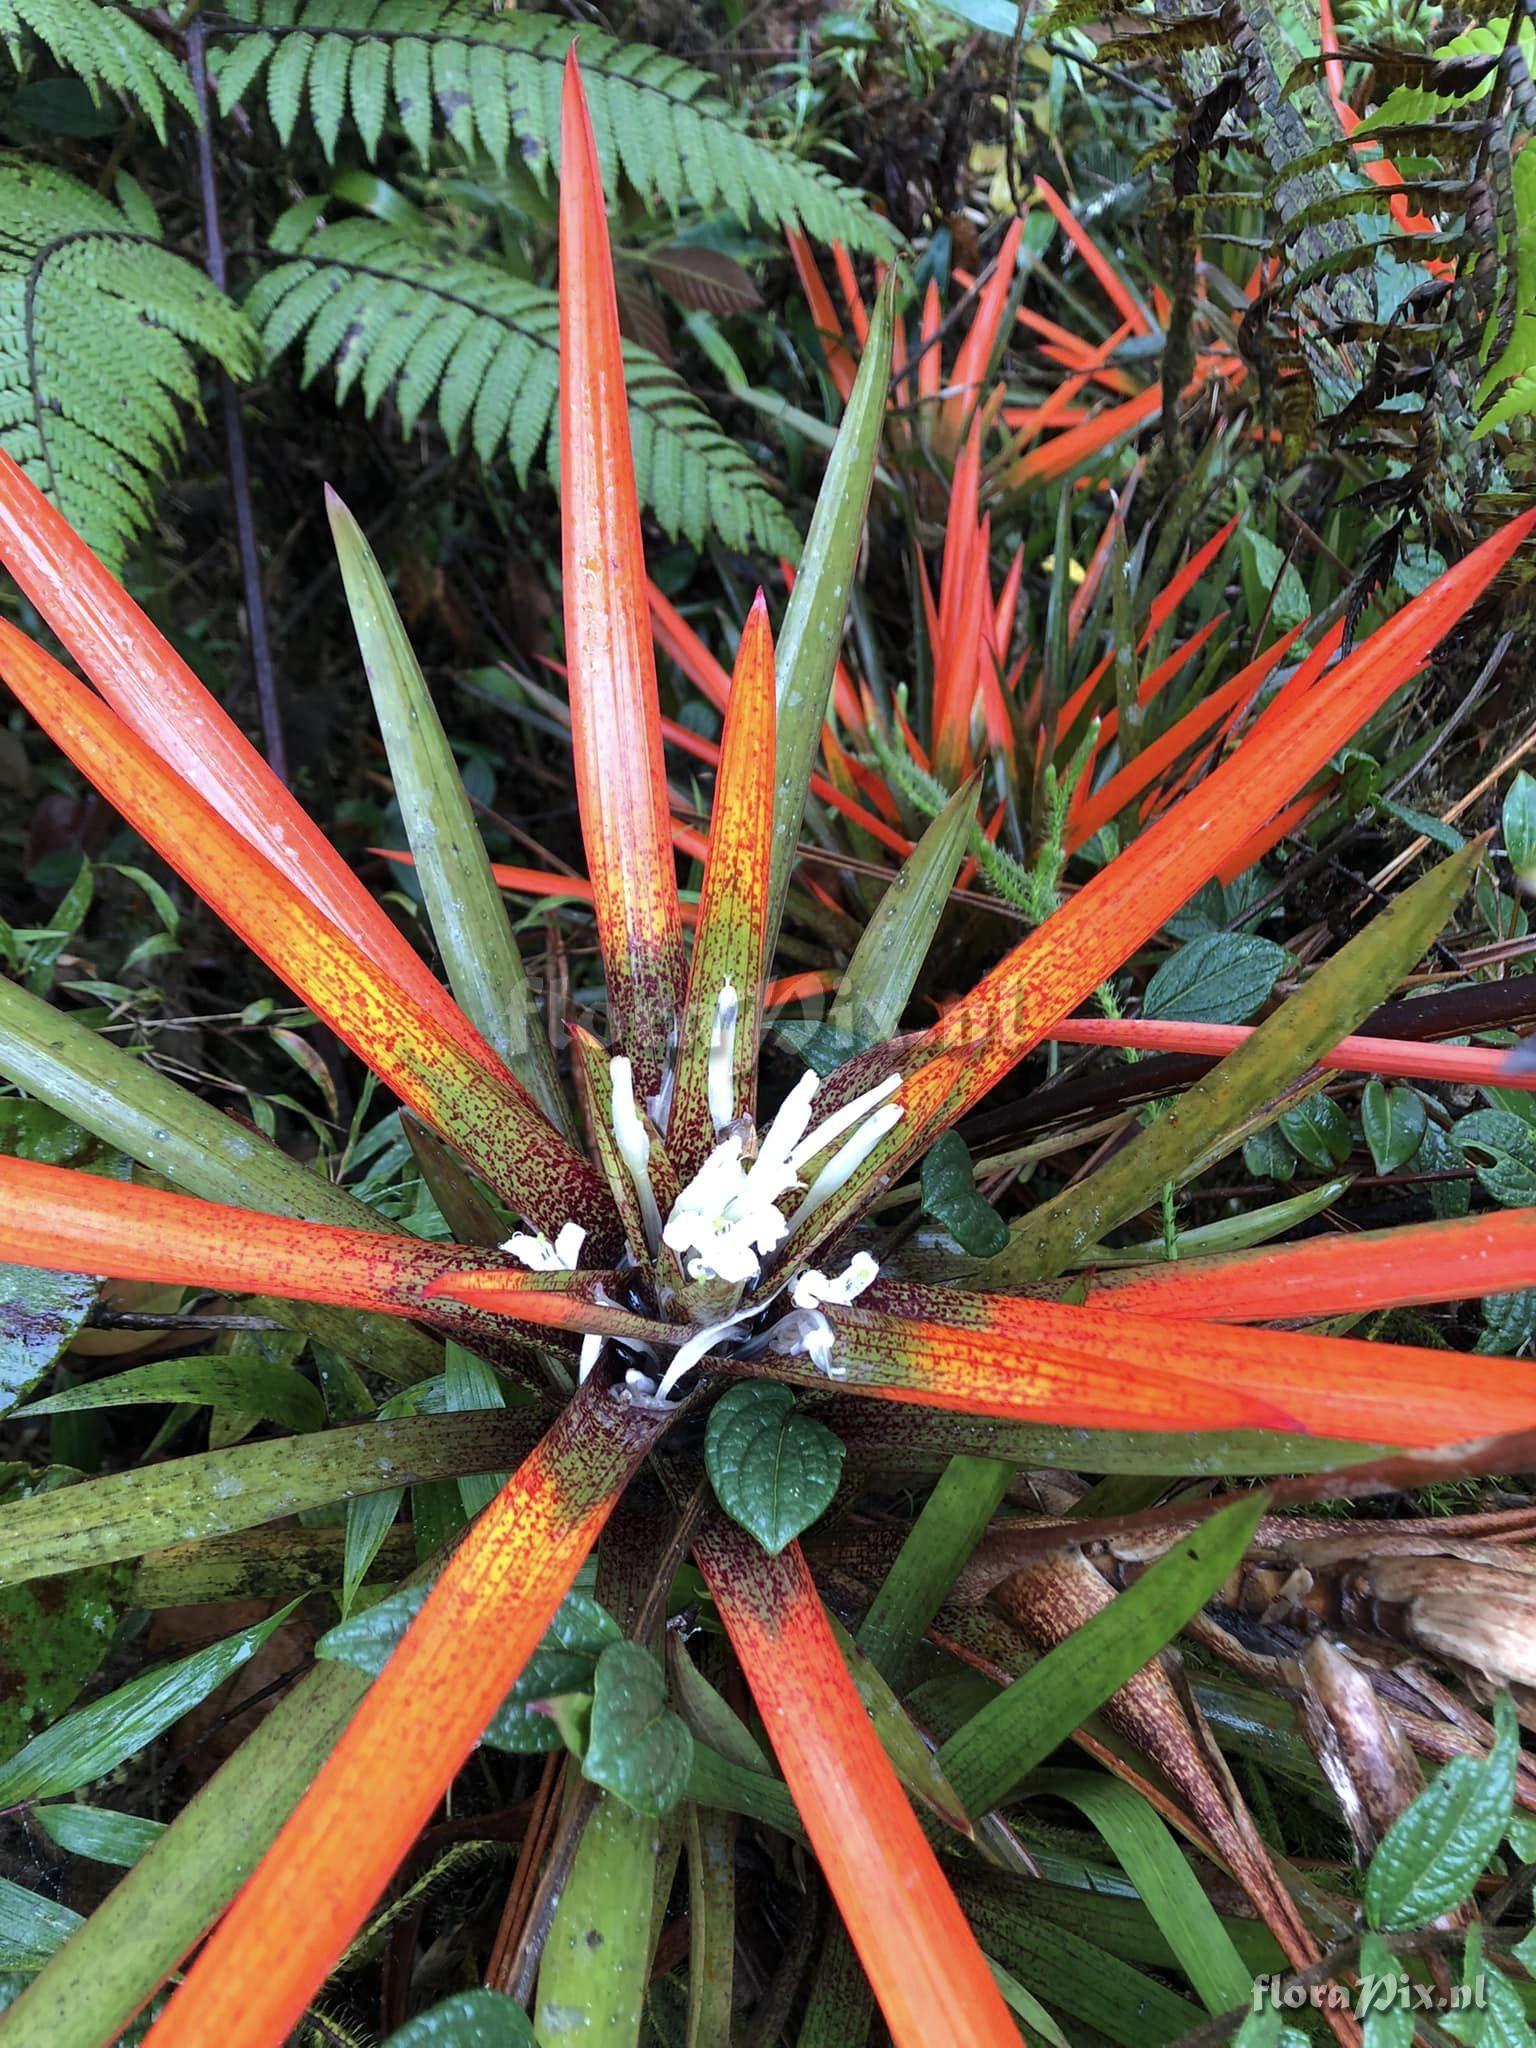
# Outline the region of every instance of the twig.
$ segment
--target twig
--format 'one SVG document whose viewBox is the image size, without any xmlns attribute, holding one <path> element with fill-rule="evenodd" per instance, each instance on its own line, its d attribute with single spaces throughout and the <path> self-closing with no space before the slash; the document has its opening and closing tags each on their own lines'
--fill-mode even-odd
<svg viewBox="0 0 1536 2048">
<path fill-rule="evenodd" d="M 246 451 L 238 395 L 230 374 L 221 367 L 218 373 L 246 615 L 246 626 L 266 758 L 274 773 L 286 786 L 289 778 L 284 735 L 269 642 Z M 198 117 L 196 142 L 206 270 L 219 291 L 227 292 L 227 262 L 220 224 L 212 138 L 212 115 L 207 72 L 204 22 L 195 18 L 186 29 L 187 57 Z"/>
</svg>

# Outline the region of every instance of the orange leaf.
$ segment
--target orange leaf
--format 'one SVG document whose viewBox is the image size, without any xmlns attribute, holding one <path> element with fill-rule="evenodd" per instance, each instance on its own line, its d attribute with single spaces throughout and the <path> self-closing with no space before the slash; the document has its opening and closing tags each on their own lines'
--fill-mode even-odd
<svg viewBox="0 0 1536 2048">
<path fill-rule="evenodd" d="M 1442 1351 L 1168 1319 L 1012 1296 L 976 1295 L 896 1284 L 865 1297 L 881 1306 L 826 1310 L 835 1332 L 832 1360 L 839 1388 L 998 1417 L 1082 1428 L 1155 1429 L 1277 1428 L 1365 1442 L 1429 1447 L 1536 1426 L 1536 1384 L 1524 1364 Z M 808 1360 L 773 1358 L 775 1376 L 811 1384 L 818 1375 Z"/>
<path fill-rule="evenodd" d="M 1151 334 L 1152 324 L 1137 299 L 1129 290 L 1107 257 L 1085 228 L 1079 223 L 1046 179 L 1036 175 L 1035 187 L 1111 301 L 1135 334 Z"/>
<path fill-rule="evenodd" d="M 203 1948 L 147 2039 L 157 2048 L 271 2048 L 285 2040 L 394 1873 L 541 1639 L 631 1473 L 667 1426 L 668 1416 L 617 1399 L 595 1373 L 455 1549 L 409 1629 L 292 1815 Z"/>
<path fill-rule="evenodd" d="M 757 1064 L 768 934 L 769 887 L 776 758 L 775 668 L 773 643 L 763 594 L 759 590 L 743 632 L 726 715 L 694 949 L 677 1060 L 674 1097 L 665 1135 L 681 1176 L 689 1179 L 716 1141 L 708 1094 L 708 1073 L 720 995 L 727 984 L 736 992 L 729 1121 L 755 1113 Z"/>
<path fill-rule="evenodd" d="M 715 1516 L 698 1534 L 694 1550 L 832 1893 L 898 2048 L 1019 2048 L 1019 2033 L 854 1688 L 798 1545 L 771 1558 L 744 1534 Z"/>
<path fill-rule="evenodd" d="M 1411 1040 L 1351 1034 L 1343 1038 L 1316 1063 L 1327 1070 L 1519 1090 L 1536 1090 L 1536 1073 L 1510 1067 L 1509 1049 L 1434 1044 Z M 1247 1040 L 1256 1027 L 1185 1022 L 1171 1019 L 1108 1019 L 1071 1016 L 1045 1034 L 1061 1044 L 1097 1044 L 1159 1052 L 1178 1052 L 1223 1058 Z"/>
<path fill-rule="evenodd" d="M 578 802 L 604 960 L 614 1034 L 632 1060 L 641 1094 L 657 1091 L 682 998 L 685 972 L 639 514 L 613 273 L 599 164 L 573 44 L 567 60 L 562 108 L 562 171 L 560 191 L 560 433 L 563 596 Z"/>
<path fill-rule="evenodd" d="M 458 1006 L 227 714 L 69 524 L 9 457 L 0 450 L 0 559 L 118 716 L 146 747 L 219 811 L 240 836 L 259 851 L 384 973 L 450 1032 L 457 1027 Z"/>
<path fill-rule="evenodd" d="M 1295 1244 L 1207 1259 L 1184 1259 L 1150 1271 L 1107 1272 L 1096 1280 L 1094 1303 L 1148 1316 L 1172 1315 L 1220 1323 L 1312 1318 L 1405 1305 L 1474 1298 L 1536 1286 L 1536 1216 L 1529 1210 L 1506 1211 L 1366 1233 L 1322 1237 Z"/>
<path fill-rule="evenodd" d="M 804 295 L 811 313 L 830 377 L 845 404 L 852 392 L 857 370 L 856 360 L 848 349 L 829 293 L 817 267 L 807 239 L 797 231 L 789 231 L 787 240 Z"/>
<path fill-rule="evenodd" d="M 287 878 L 115 717 L 85 686 L 8 625 L 0 621 L 0 672 L 40 725 L 144 838 L 225 921 L 406 1103 L 447 1138 L 495 1189 L 541 1229 L 553 1234 L 568 1220 L 581 1222 L 601 1239 L 612 1236 L 615 1218 L 599 1176 L 557 1132 L 456 1006 L 446 1019 L 424 1010 Z"/>
<path fill-rule="evenodd" d="M 466 1301 L 539 1326 L 649 1338 L 657 1333 L 644 1319 L 603 1306 L 598 1290 L 614 1276 L 600 1272 L 541 1274 L 510 1267 L 486 1274 L 486 1249 L 357 1230 L 230 1207 L 69 1169 L 0 1156 L 0 1190 L 7 1202 L 0 1219 L 0 1260 L 62 1271 L 83 1271 L 109 1278 L 278 1296 L 445 1323 L 468 1344 L 495 1332 L 478 1317 L 464 1317 L 451 1304 Z"/>
<path fill-rule="evenodd" d="M 1227 712 L 1244 704 L 1259 688 L 1289 650 L 1304 627 L 1297 627 L 1241 670 L 1228 683 L 1213 692 L 1140 751 L 1075 810 L 1068 835 L 1068 851 L 1074 851 L 1134 800 Z"/>
</svg>

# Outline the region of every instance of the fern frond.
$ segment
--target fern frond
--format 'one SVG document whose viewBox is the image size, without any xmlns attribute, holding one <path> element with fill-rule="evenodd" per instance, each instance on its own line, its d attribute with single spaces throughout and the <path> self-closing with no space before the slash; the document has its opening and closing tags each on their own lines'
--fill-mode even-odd
<svg viewBox="0 0 1536 2048">
<path fill-rule="evenodd" d="M 101 4 L 101 0 L 0 0 L 0 41 L 16 66 L 29 39 L 43 45 L 58 63 L 82 79 L 97 100 L 112 93 L 148 117 L 162 143 L 166 140 L 165 117 L 168 98 L 195 120 L 195 100 L 184 67 L 126 7 Z"/>
<path fill-rule="evenodd" d="M 573 37 L 578 43 L 593 123 L 608 177 L 620 170 L 648 205 L 676 214 L 687 202 L 879 253 L 892 254 L 896 237 L 863 200 L 815 164 L 754 134 L 706 74 L 656 49 L 548 15 L 493 9 L 472 0 L 232 0 L 223 13 L 205 16 L 218 45 L 210 58 L 225 113 L 265 79 L 268 109 L 285 142 L 306 102 L 323 147 L 331 153 L 347 114 L 370 156 L 379 146 L 389 102 L 412 147 L 425 158 L 435 133 L 445 130 L 465 149 L 482 148 L 497 165 L 505 165 L 514 141 L 535 177 L 545 181 L 558 155 L 561 68 Z"/>
<path fill-rule="evenodd" d="M 249 376 L 260 360 L 256 339 L 245 318 L 195 265 L 136 230 L 114 203 L 62 172 L 12 156 L 0 156 L 0 441 L 113 566 L 119 563 L 152 514 L 155 487 L 182 446 L 182 408 L 198 409 L 198 356 L 212 357 L 236 377 Z"/>
<path fill-rule="evenodd" d="M 302 342 L 305 381 L 331 366 L 342 399 L 356 386 L 370 414 L 391 389 L 407 434 L 431 405 L 451 445 L 468 441 L 487 464 L 505 451 L 520 483 L 550 437 L 558 377 L 558 302 L 555 294 L 514 278 L 488 262 L 445 251 L 381 222 L 353 219 L 321 228 L 253 288 L 245 307 L 273 354 Z M 782 510 L 745 454 L 717 428 L 683 380 L 642 349 L 625 347 L 638 486 L 665 530 L 700 544 L 711 531 L 738 549 L 794 550 L 799 544 Z"/>
</svg>

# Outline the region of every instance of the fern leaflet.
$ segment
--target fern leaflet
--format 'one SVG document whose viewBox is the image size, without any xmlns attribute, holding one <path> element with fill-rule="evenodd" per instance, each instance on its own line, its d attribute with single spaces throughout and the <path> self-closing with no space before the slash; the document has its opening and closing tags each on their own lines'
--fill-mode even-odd
<svg viewBox="0 0 1536 2048">
<path fill-rule="evenodd" d="M 59 64 L 79 76 L 99 101 L 105 93 L 115 94 L 148 117 L 162 143 L 166 140 L 166 98 L 195 120 L 195 101 L 184 67 L 126 7 L 100 4 L 100 0 L 0 0 L 0 39 L 17 69 L 28 38 L 42 44 Z"/>
<path fill-rule="evenodd" d="M 153 513 L 155 487 L 182 443 L 182 408 L 198 409 L 198 355 L 212 357 L 238 378 L 252 374 L 260 358 L 255 337 L 244 317 L 195 265 L 140 231 L 115 203 L 61 172 L 14 156 L 0 156 L 0 441 L 111 564 L 118 565 Z"/>
<path fill-rule="evenodd" d="M 744 222 L 756 219 L 889 256 L 896 245 L 891 229 L 864 202 L 820 167 L 753 134 L 706 74 L 656 49 L 548 15 L 478 6 L 474 0 L 232 0 L 223 14 L 205 17 L 220 46 L 210 59 L 226 113 L 265 77 L 268 108 L 281 138 L 286 142 L 306 101 L 322 146 L 331 154 L 348 113 L 369 157 L 378 151 L 390 102 L 411 146 L 425 159 L 435 132 L 445 129 L 465 151 L 480 147 L 500 166 L 514 145 L 541 182 L 557 159 L 561 69 L 574 35 L 606 174 L 621 170 L 647 203 L 677 213 L 687 200 L 701 207 L 722 206 Z"/>
<path fill-rule="evenodd" d="M 256 283 L 245 306 L 272 354 L 303 342 L 302 372 L 307 382 L 329 364 L 342 400 L 357 388 L 369 413 L 391 389 L 407 434 L 431 404 L 451 446 L 468 441 L 485 463 L 505 451 L 520 482 L 549 440 L 558 382 L 558 300 L 553 292 L 522 282 L 486 261 L 442 251 L 381 221 L 353 219 L 309 233 L 294 256 Z M 642 349 L 626 344 L 626 369 L 638 488 L 665 530 L 699 543 L 713 530 L 732 548 L 794 551 L 799 544 L 782 510 L 745 454 L 717 428 L 683 380 Z"/>
</svg>

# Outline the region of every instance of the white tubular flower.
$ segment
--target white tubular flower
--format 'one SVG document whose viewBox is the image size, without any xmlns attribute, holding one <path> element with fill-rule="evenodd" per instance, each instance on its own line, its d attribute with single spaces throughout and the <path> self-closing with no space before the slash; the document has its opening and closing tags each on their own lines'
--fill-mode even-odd
<svg viewBox="0 0 1536 2048">
<path fill-rule="evenodd" d="M 757 1280 L 763 1255 L 775 1248 L 785 1235 L 785 1219 L 773 1203 L 772 1194 L 781 1190 L 754 1185 L 753 1174 L 743 1169 L 741 1137 L 733 1133 L 716 1146 L 698 1172 L 678 1196 L 661 1234 L 664 1242 L 678 1255 L 689 1280 L 716 1278 L 740 1287 Z"/>
<path fill-rule="evenodd" d="M 613 1126 L 616 1145 L 634 1187 L 648 1244 L 654 1250 L 661 1238 L 661 1219 L 648 1171 L 650 1141 L 637 1107 L 634 1091 L 632 1063 L 627 1056 L 613 1057 L 610 1066 Z"/>
<path fill-rule="evenodd" d="M 900 1074 L 893 1074 L 827 1117 L 796 1146 L 791 1162 L 797 1170 L 803 1167 L 835 1140 L 858 1124 L 897 1090 L 901 1081 Z"/>
<path fill-rule="evenodd" d="M 576 1269 L 583 1243 L 587 1234 L 584 1227 L 572 1221 L 562 1227 L 553 1243 L 542 1232 L 516 1233 L 499 1247 L 518 1260 L 529 1270 L 540 1272 L 572 1271 Z"/>
<path fill-rule="evenodd" d="M 739 1008 L 736 989 L 728 982 L 722 986 L 718 997 L 707 1070 L 707 1104 L 714 1131 L 718 1134 L 734 1121 L 737 1113 L 734 1098 L 734 1070 L 736 1037 Z"/>
<path fill-rule="evenodd" d="M 806 1270 L 798 1276 L 791 1290 L 791 1300 L 797 1309 L 818 1310 L 826 1303 L 847 1306 L 860 1296 L 878 1276 L 878 1264 L 869 1252 L 861 1252 L 855 1254 L 841 1274 L 832 1279 L 815 1268 Z"/>
<path fill-rule="evenodd" d="M 600 1334 L 586 1334 L 582 1339 L 578 1364 L 578 1384 L 584 1383 L 601 1354 L 605 1340 Z"/>
<path fill-rule="evenodd" d="M 875 1111 L 850 1135 L 815 1179 L 790 1220 L 790 1228 L 797 1228 L 838 1192 L 902 1118 L 905 1111 L 900 1103 L 887 1103 Z"/>
<path fill-rule="evenodd" d="M 820 1085 L 819 1076 L 808 1070 L 787 1097 L 775 1117 L 759 1139 L 757 1154 L 749 1176 L 755 1192 L 772 1188 L 765 1198 L 770 1201 L 797 1184 L 793 1156 L 809 1125 L 813 1099 Z"/>
</svg>

